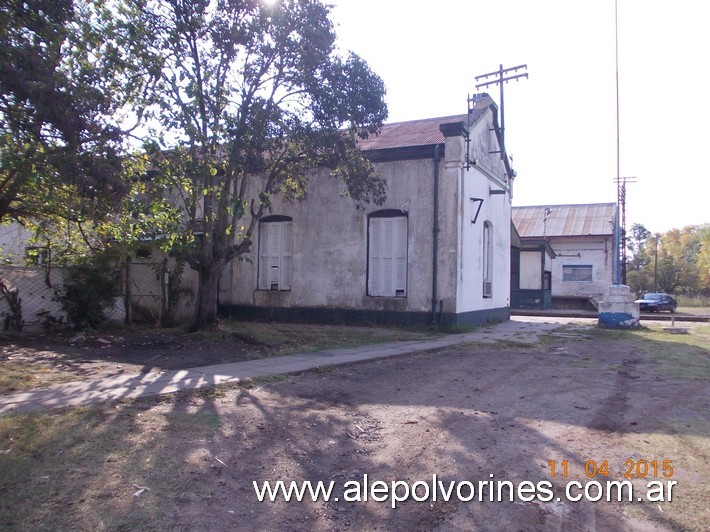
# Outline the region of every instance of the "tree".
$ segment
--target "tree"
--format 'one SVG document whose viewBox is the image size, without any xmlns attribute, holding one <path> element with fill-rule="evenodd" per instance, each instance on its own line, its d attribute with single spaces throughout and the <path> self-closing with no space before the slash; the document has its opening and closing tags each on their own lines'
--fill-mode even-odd
<svg viewBox="0 0 710 532">
<path fill-rule="evenodd" d="M 698 262 L 700 281 L 700 286 L 701 292 L 705 297 L 710 296 L 710 224 L 705 224 L 699 228 L 699 234 L 700 248 L 698 256 Z"/>
<path fill-rule="evenodd" d="M 641 224 L 634 223 L 631 228 L 629 236 L 626 241 L 627 249 L 629 251 L 631 258 L 627 266 L 629 271 L 640 271 L 649 259 L 646 248 L 646 244 L 652 233 Z"/>
<path fill-rule="evenodd" d="M 653 269 L 655 245 L 654 238 L 649 230 L 641 224 L 633 223 L 626 242 L 629 258 L 626 263 L 627 279 L 627 283 L 633 293 L 640 294 L 653 289 Z"/>
<path fill-rule="evenodd" d="M 698 291 L 700 278 L 698 264 L 698 260 L 700 248 L 700 240 L 697 226 L 689 226 L 682 229 L 672 229 L 660 235 L 656 235 L 657 243 L 657 284 L 659 289 L 668 293 L 694 293 Z"/>
<path fill-rule="evenodd" d="M 354 53 L 343 59 L 334 49 L 335 38 L 328 7 L 316 0 L 284 0 L 268 3 L 257 0 L 127 0 L 118 18 L 133 39 L 125 54 L 146 57 L 160 69 L 152 99 L 155 133 L 146 146 L 153 164 L 154 180 L 169 186 L 174 199 L 180 201 L 184 219 L 179 233 L 171 236 L 186 261 L 199 273 L 199 290 L 195 329 L 216 321 L 218 282 L 225 265 L 250 249 L 258 220 L 269 211 L 271 195 L 281 194 L 289 201 L 305 196 L 307 170 L 325 166 L 345 182 L 348 193 L 358 205 L 371 201 L 382 205 L 385 195 L 384 182 L 377 176 L 371 163 L 358 150 L 356 140 L 376 132 L 386 117 L 383 81 Z"/>
<path fill-rule="evenodd" d="M 128 100 L 132 90 L 143 85 L 146 77 L 136 77 L 134 83 L 125 75 L 131 63 L 121 60 L 111 42 L 112 31 L 109 13 L 97 2 L 88 0 L 0 0 L 0 176 L 0 219 L 35 220 L 57 216 L 78 222 L 108 213 L 127 189 L 120 176 L 123 168 L 122 131 L 112 119 Z"/>
</svg>

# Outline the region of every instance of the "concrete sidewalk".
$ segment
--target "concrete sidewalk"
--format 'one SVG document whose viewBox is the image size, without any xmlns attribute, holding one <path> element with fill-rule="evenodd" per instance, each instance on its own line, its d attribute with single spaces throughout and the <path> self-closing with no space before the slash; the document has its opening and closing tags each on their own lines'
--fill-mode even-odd
<svg viewBox="0 0 710 532">
<path fill-rule="evenodd" d="M 464 342 L 495 342 L 501 340 L 509 340 L 524 343 L 535 343 L 540 335 L 555 329 L 570 321 L 585 321 L 562 318 L 515 317 L 510 321 L 491 326 L 486 326 L 469 333 L 449 335 L 436 339 L 380 344 L 295 354 L 269 358 L 192 368 L 175 371 L 159 371 L 59 384 L 42 389 L 14 393 L 0 396 L 0 415 L 12 412 L 23 413 L 40 411 L 69 406 L 77 406 L 118 399 L 146 397 L 240 381 L 251 378 L 303 371 L 323 366 L 353 363 L 452 346 Z"/>
</svg>

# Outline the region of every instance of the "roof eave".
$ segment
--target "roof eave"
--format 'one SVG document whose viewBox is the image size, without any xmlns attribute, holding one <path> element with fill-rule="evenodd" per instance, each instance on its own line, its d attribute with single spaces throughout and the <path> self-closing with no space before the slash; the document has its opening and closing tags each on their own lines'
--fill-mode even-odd
<svg viewBox="0 0 710 532">
<path fill-rule="evenodd" d="M 379 149 L 363 150 L 363 155 L 373 162 L 383 162 L 407 160 L 427 159 L 434 158 L 434 152 L 437 145 L 441 146 L 442 150 L 444 149 L 444 143 L 438 144 L 430 144 L 418 146 L 396 147 Z M 443 151 L 440 153 L 443 155 Z"/>
</svg>

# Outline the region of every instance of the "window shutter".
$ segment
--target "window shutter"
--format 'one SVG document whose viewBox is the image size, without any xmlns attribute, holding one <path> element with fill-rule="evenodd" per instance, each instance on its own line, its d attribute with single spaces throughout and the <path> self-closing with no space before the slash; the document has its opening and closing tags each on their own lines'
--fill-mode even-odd
<svg viewBox="0 0 710 532">
<path fill-rule="evenodd" d="M 381 268 L 382 272 L 382 278 L 381 295 L 386 296 L 394 296 L 394 219 L 387 219 L 382 222 L 383 233 L 382 236 L 382 264 Z"/>
<path fill-rule="evenodd" d="M 369 250 L 368 295 L 385 297 L 406 296 L 407 281 L 408 231 L 408 221 L 406 217 L 396 216 L 398 217 L 374 217 L 369 220 Z"/>
<path fill-rule="evenodd" d="M 259 224 L 259 257 L 257 290 L 291 290 L 293 263 L 293 223 L 290 219 L 282 221 L 264 222 Z"/>
<path fill-rule="evenodd" d="M 492 228 L 490 222 L 486 221 L 483 226 L 483 285 L 482 294 L 484 298 L 488 298 L 492 297 L 492 281 L 493 276 L 492 253 Z"/>
<path fill-rule="evenodd" d="M 403 217 L 395 219 L 395 233 L 394 252 L 395 260 L 394 283 L 395 295 L 406 295 L 407 275 L 407 225 L 408 219 Z"/>
<path fill-rule="evenodd" d="M 258 289 L 265 290 L 269 288 L 269 240 L 270 224 L 262 223 L 259 227 L 259 255 L 258 278 Z"/>
<path fill-rule="evenodd" d="M 381 248 L 382 244 L 381 240 L 381 228 L 383 220 L 377 219 L 371 219 L 369 226 L 369 249 L 370 261 L 369 259 L 368 294 L 371 296 L 377 296 L 381 295 Z"/>
<path fill-rule="evenodd" d="M 282 290 L 291 290 L 293 254 L 293 222 L 289 221 L 281 222 L 281 273 L 279 287 Z"/>
<path fill-rule="evenodd" d="M 271 289 L 275 284 L 278 290 L 280 279 L 280 271 L 281 233 L 281 223 L 269 223 L 269 230 L 268 260 L 269 268 L 269 274 L 268 289 Z"/>
</svg>

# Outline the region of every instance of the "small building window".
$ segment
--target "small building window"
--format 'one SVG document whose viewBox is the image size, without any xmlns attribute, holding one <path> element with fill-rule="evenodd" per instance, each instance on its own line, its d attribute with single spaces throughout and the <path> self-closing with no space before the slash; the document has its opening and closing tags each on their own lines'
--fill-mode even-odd
<svg viewBox="0 0 710 532">
<path fill-rule="evenodd" d="M 136 258 L 146 260 L 150 259 L 152 255 L 152 252 L 150 248 L 140 248 L 136 250 Z"/>
<path fill-rule="evenodd" d="M 368 275 L 367 292 L 369 296 L 394 297 L 406 297 L 407 293 L 408 232 L 408 218 L 399 211 L 382 211 L 370 215 L 368 222 Z"/>
<path fill-rule="evenodd" d="M 492 224 L 487 220 L 483 225 L 483 241 L 482 245 L 483 269 L 483 287 L 482 294 L 484 298 L 492 298 L 493 265 L 492 263 L 493 249 L 493 245 Z"/>
<path fill-rule="evenodd" d="M 291 218 L 281 216 L 265 218 L 259 225 L 258 289 L 278 291 L 291 290 L 293 255 L 293 223 Z"/>
<path fill-rule="evenodd" d="M 565 282 L 593 282 L 593 267 L 590 265 L 563 265 L 562 268 L 563 276 L 562 280 Z"/>
</svg>

